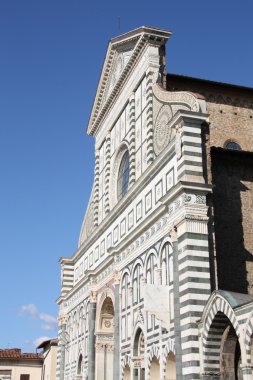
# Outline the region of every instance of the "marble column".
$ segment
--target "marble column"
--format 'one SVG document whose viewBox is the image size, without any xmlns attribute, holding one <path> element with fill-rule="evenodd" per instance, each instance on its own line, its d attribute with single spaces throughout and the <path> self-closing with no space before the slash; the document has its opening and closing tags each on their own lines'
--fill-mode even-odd
<svg viewBox="0 0 253 380">
<path fill-rule="evenodd" d="M 121 273 L 117 272 L 114 275 L 114 287 L 115 285 L 114 294 L 115 298 L 114 307 L 114 347 L 113 368 L 113 380 L 119 380 L 120 376 L 120 325 L 119 321 L 120 315 L 119 295 L 120 281 L 120 274 Z"/>
<path fill-rule="evenodd" d="M 182 354 L 181 335 L 180 312 L 179 288 L 179 273 L 178 266 L 179 268 L 178 259 L 178 249 L 177 230 L 174 226 L 170 233 L 171 238 L 173 247 L 173 265 L 174 299 L 174 322 L 175 344 L 175 348 L 176 370 L 176 376 L 177 380 L 183 380 L 182 365 Z"/>
<path fill-rule="evenodd" d="M 90 295 L 89 314 L 88 318 L 89 328 L 89 338 L 88 345 L 89 349 L 88 354 L 88 380 L 94 380 L 95 378 L 95 331 L 96 311 L 96 292 L 92 291 Z"/>
<path fill-rule="evenodd" d="M 59 378 L 60 380 L 64 380 L 65 362 L 65 346 L 67 342 L 66 341 L 66 333 L 67 317 L 64 315 L 63 315 L 59 317 L 59 333 L 60 353 L 60 357 L 59 374 Z"/>
</svg>

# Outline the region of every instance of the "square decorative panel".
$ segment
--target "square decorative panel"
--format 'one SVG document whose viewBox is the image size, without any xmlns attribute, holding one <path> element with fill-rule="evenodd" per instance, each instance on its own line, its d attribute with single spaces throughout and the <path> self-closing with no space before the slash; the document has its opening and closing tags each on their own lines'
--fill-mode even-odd
<svg viewBox="0 0 253 380">
<path fill-rule="evenodd" d="M 112 235 L 110 232 L 107 236 L 107 251 L 112 245 Z"/>
<path fill-rule="evenodd" d="M 101 243 L 101 249 L 100 253 L 101 257 L 104 255 L 105 251 L 105 241 L 104 239 Z"/>
<path fill-rule="evenodd" d="M 145 199 L 145 213 L 149 212 L 151 210 L 152 206 L 152 192 L 151 190 L 146 194 Z"/>
<path fill-rule="evenodd" d="M 98 245 L 95 249 L 95 260 L 96 262 L 99 258 L 99 249 Z"/>
<path fill-rule="evenodd" d="M 86 257 L 84 261 L 84 272 L 87 271 L 88 267 L 88 258 Z"/>
<path fill-rule="evenodd" d="M 162 180 L 160 180 L 155 186 L 155 202 L 157 203 L 159 199 L 163 196 L 163 187 Z"/>
<path fill-rule="evenodd" d="M 174 185 L 174 168 L 172 168 L 166 175 L 166 191 L 168 192 Z"/>
<path fill-rule="evenodd" d="M 79 276 L 80 278 L 83 274 L 83 261 L 80 265 L 79 270 Z"/>
<path fill-rule="evenodd" d="M 93 253 L 92 251 L 89 255 L 89 266 L 90 268 L 93 264 Z"/>
<path fill-rule="evenodd" d="M 142 217 L 142 201 L 140 201 L 136 206 L 136 222 L 138 222 Z"/>
<path fill-rule="evenodd" d="M 114 229 L 113 236 L 113 241 L 115 245 L 118 241 L 119 237 L 119 235 L 118 237 L 119 233 L 119 229 L 117 225 Z"/>
<path fill-rule="evenodd" d="M 120 226 L 120 236 L 123 237 L 125 235 L 126 231 L 126 220 L 125 218 L 121 221 Z"/>
<path fill-rule="evenodd" d="M 129 231 L 133 226 L 134 222 L 134 214 L 133 209 L 130 213 L 129 211 L 128 218 L 128 227 Z"/>
</svg>

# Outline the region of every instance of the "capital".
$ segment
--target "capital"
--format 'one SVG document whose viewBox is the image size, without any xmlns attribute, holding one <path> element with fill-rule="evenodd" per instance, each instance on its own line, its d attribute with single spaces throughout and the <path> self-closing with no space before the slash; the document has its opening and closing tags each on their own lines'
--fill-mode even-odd
<svg viewBox="0 0 253 380">
<path fill-rule="evenodd" d="M 170 231 L 169 234 L 172 241 L 172 242 L 176 242 L 177 240 L 177 227 L 175 226 L 173 226 Z"/>
<path fill-rule="evenodd" d="M 67 315 L 60 315 L 58 318 L 59 327 L 60 326 L 65 324 L 66 326 L 68 319 Z"/>
<path fill-rule="evenodd" d="M 96 303 L 97 301 L 97 292 L 96 292 L 92 290 L 90 293 L 90 302 L 92 303 Z"/>
<path fill-rule="evenodd" d="M 114 274 L 114 283 L 115 285 L 119 285 L 120 283 L 121 273 L 119 271 L 115 271 Z"/>
</svg>

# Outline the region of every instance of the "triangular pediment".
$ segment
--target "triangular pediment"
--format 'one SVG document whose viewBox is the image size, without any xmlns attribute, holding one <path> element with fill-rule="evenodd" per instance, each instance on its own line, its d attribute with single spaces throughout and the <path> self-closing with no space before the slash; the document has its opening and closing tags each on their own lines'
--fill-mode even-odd
<svg viewBox="0 0 253 380">
<path fill-rule="evenodd" d="M 145 27 L 141 27 L 132 31 L 112 39 L 109 43 L 95 98 L 87 130 L 87 133 L 93 135 L 95 134 L 98 126 L 104 116 L 110 108 L 113 101 L 114 101 L 128 77 L 135 63 L 145 47 L 150 42 L 160 45 L 166 42 L 171 33 L 167 31 L 155 28 Z"/>
</svg>

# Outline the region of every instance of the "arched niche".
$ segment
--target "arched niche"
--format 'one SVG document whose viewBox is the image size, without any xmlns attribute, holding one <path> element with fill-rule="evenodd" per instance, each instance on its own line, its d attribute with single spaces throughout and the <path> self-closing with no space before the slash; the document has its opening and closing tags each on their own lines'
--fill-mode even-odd
<svg viewBox="0 0 253 380">
<path fill-rule="evenodd" d="M 152 359 L 150 367 L 150 380 L 156 380 L 160 378 L 160 364 L 158 359 L 155 355 Z"/>
<path fill-rule="evenodd" d="M 144 380 L 145 378 L 145 368 L 144 364 L 145 346 L 144 334 L 141 328 L 138 328 L 135 334 L 133 345 L 133 375 L 132 379 L 135 380 Z"/>
<path fill-rule="evenodd" d="M 95 380 L 113 380 L 113 360 L 114 338 L 114 308 L 113 303 L 111 297 L 106 296 L 98 313 L 96 336 L 96 359 Z"/>
<path fill-rule="evenodd" d="M 176 380 L 176 366 L 175 357 L 174 353 L 170 352 L 167 357 L 166 361 L 165 374 L 165 380 Z"/>
<path fill-rule="evenodd" d="M 110 297 L 106 297 L 103 303 L 101 310 L 99 321 L 99 331 L 102 332 L 110 334 L 113 334 L 114 326 L 114 308 L 112 300 Z"/>
<path fill-rule="evenodd" d="M 123 376 L 123 380 L 130 380 L 131 378 L 131 371 L 129 365 L 127 364 L 124 369 Z"/>
</svg>

